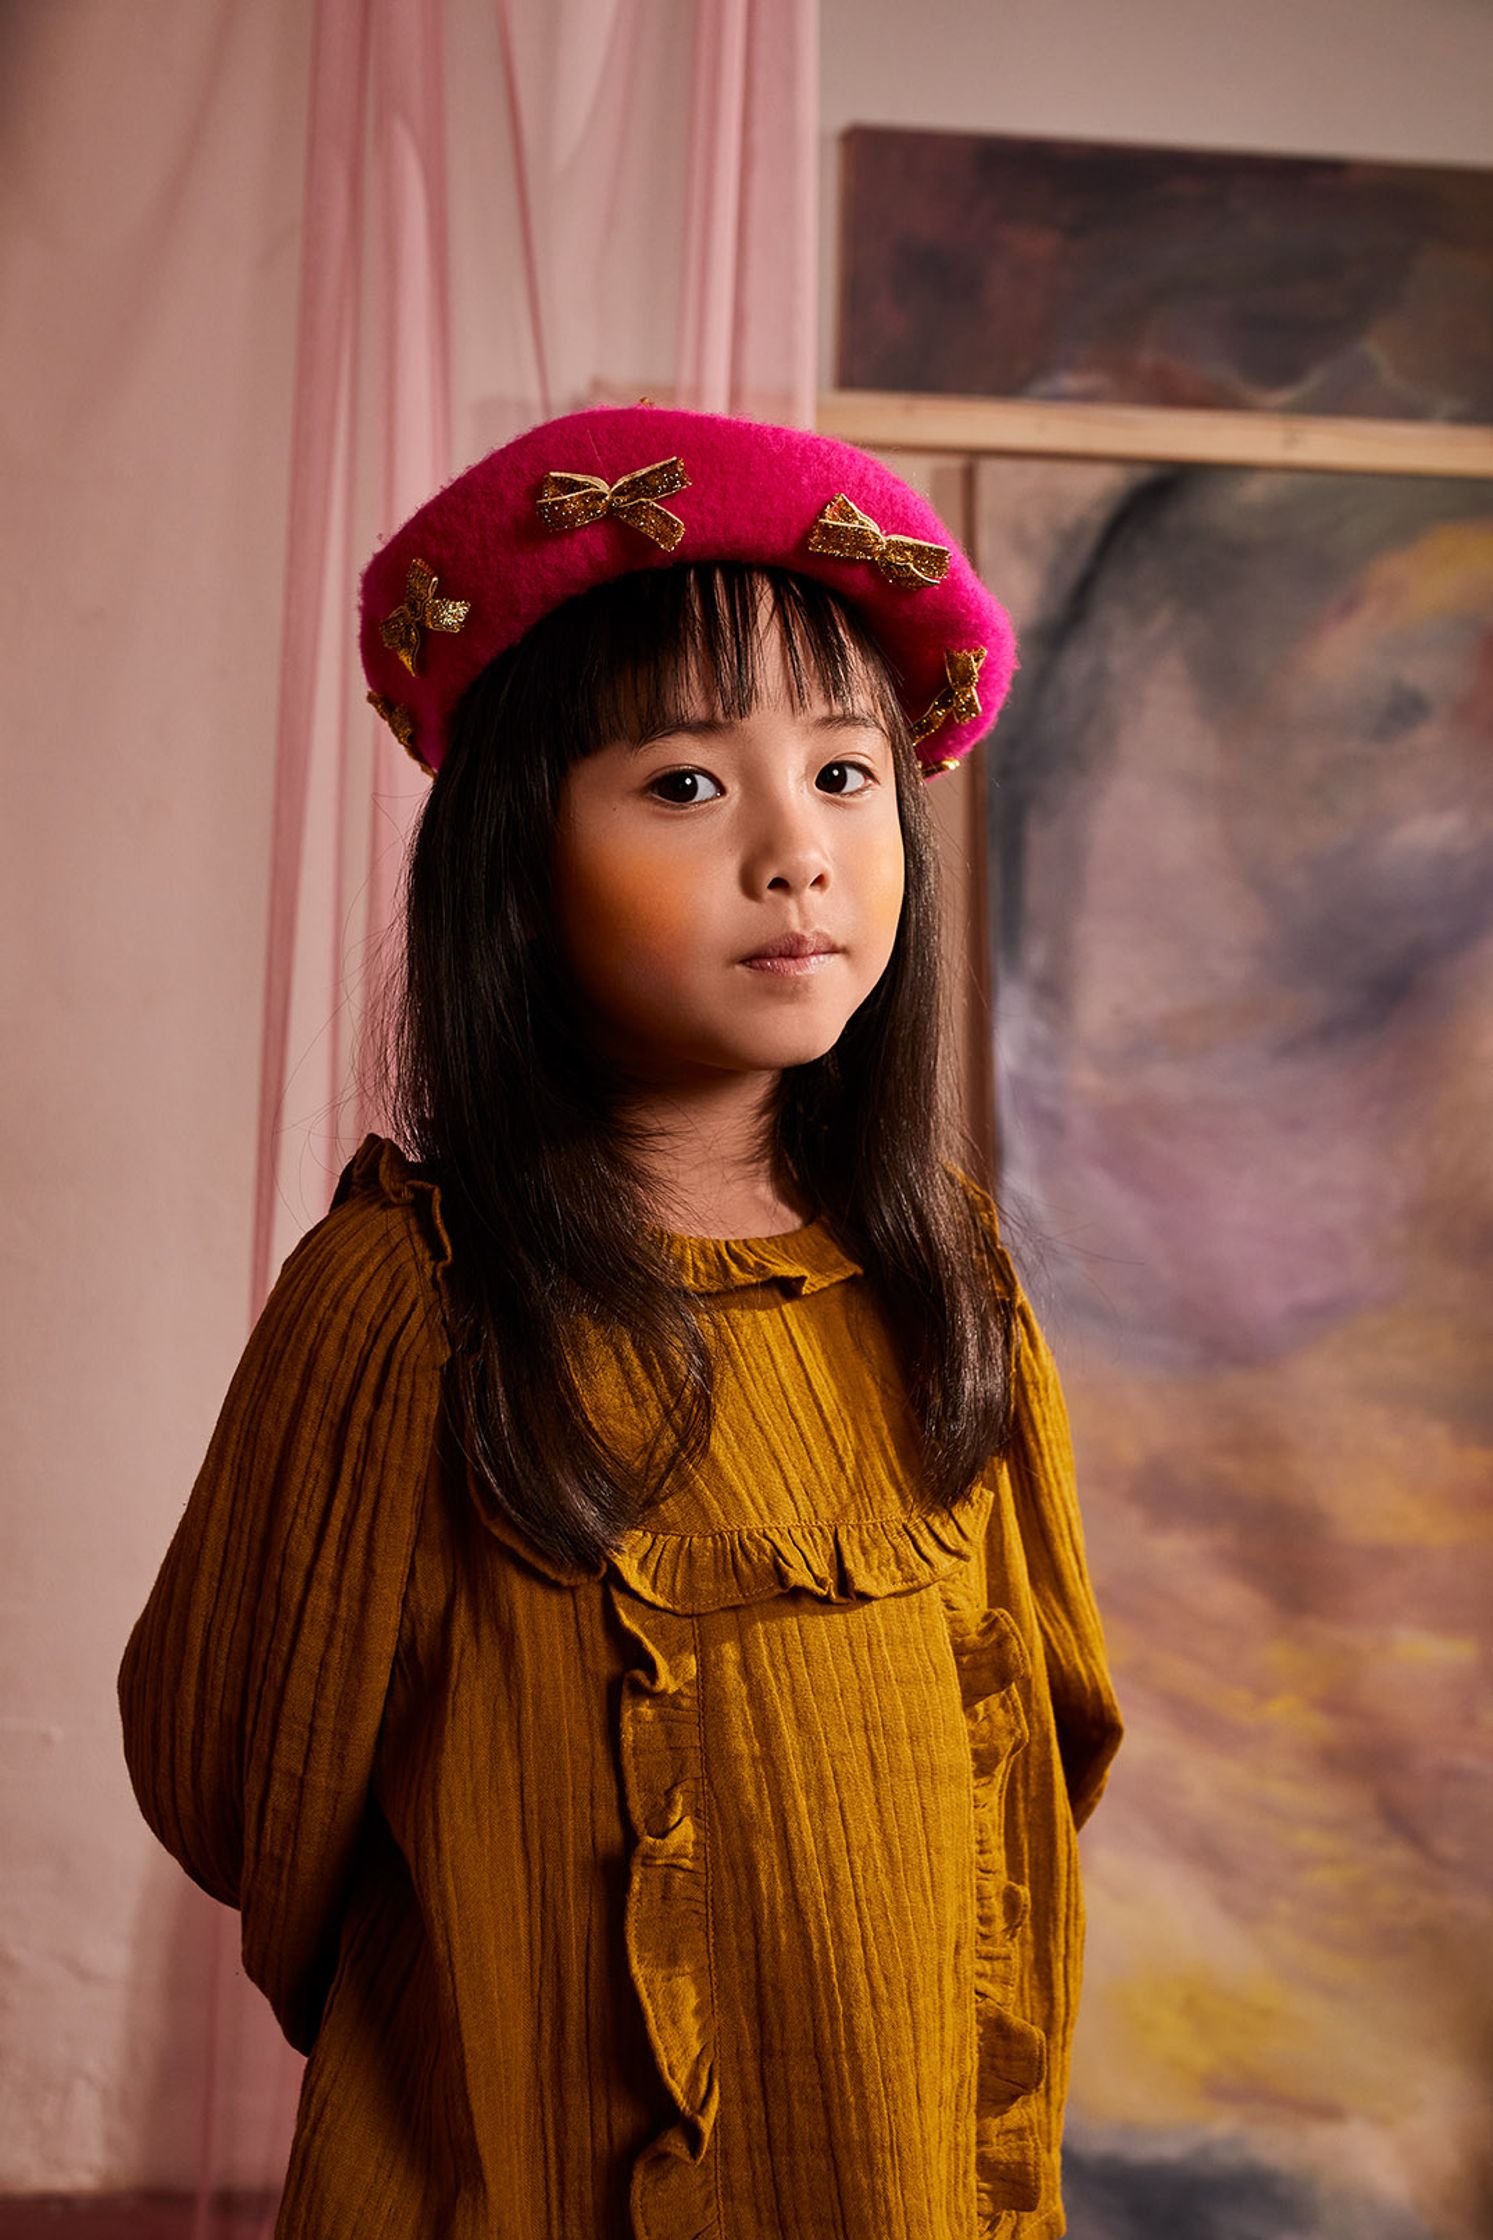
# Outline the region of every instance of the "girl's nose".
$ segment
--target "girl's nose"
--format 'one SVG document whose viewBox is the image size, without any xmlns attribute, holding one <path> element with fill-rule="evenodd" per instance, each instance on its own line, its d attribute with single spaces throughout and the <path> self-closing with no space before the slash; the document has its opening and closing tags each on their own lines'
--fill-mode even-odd
<svg viewBox="0 0 1493 2240">
<path fill-rule="evenodd" d="M 743 867 L 745 884 L 753 895 L 822 891 L 830 882 L 830 858 L 812 815 L 783 803 L 771 813 L 765 813 L 747 851 Z"/>
</svg>

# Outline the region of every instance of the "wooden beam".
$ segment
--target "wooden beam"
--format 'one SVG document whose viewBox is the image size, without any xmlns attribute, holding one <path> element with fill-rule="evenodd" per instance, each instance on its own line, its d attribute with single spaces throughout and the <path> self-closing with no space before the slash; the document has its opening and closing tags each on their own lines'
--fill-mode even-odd
<svg viewBox="0 0 1493 2240">
<path fill-rule="evenodd" d="M 980 455 L 1008 454 L 1262 468 L 1493 478 L 1493 427 L 1432 421 L 1397 421 L 1260 412 L 832 390 L 819 396 L 818 430 L 868 449 Z"/>
</svg>

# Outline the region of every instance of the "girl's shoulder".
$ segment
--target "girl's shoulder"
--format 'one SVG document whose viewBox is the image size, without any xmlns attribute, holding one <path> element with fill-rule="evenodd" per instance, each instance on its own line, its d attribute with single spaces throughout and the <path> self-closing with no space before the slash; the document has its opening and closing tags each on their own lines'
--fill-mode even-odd
<svg viewBox="0 0 1493 2240">
<path fill-rule="evenodd" d="M 347 1207 L 349 1221 L 366 1227 L 381 1226 L 417 1230 L 427 1249 L 444 1264 L 450 1258 L 450 1246 L 440 1205 L 440 1189 L 432 1168 L 409 1159 L 392 1140 L 370 1132 L 341 1172 L 332 1197 L 327 1220 Z"/>
<path fill-rule="evenodd" d="M 349 1338 L 355 1323 L 420 1320 L 440 1353 L 449 1353 L 447 1277 L 452 1251 L 437 1184 L 429 1171 L 411 1160 L 390 1140 L 370 1132 L 341 1172 L 328 1211 L 301 1238 L 283 1265 L 276 1291 L 336 1301 Z"/>
</svg>

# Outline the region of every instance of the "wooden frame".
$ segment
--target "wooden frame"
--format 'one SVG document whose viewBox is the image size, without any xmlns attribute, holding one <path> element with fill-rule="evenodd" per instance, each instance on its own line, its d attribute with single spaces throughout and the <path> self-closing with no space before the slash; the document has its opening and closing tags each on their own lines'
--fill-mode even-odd
<svg viewBox="0 0 1493 2240">
<path fill-rule="evenodd" d="M 819 397 L 817 429 L 877 454 L 898 453 L 905 478 L 924 491 L 967 550 L 973 529 L 973 468 L 986 456 L 1018 456 L 1493 479 L 1493 428 L 1476 425 L 875 392 L 832 389 Z M 982 1181 L 998 1180 L 999 1144 L 989 1029 L 993 1000 L 984 858 L 986 819 L 986 757 L 977 750 L 964 764 L 929 784 L 943 857 L 945 950 L 952 963 L 952 1028 L 962 1112 Z"/>
<path fill-rule="evenodd" d="M 1493 478 L 1493 428 L 1476 425 L 1235 411 L 831 390 L 819 397 L 818 430 L 876 452 L 886 449 L 981 456 L 999 454 L 1265 468 Z"/>
</svg>

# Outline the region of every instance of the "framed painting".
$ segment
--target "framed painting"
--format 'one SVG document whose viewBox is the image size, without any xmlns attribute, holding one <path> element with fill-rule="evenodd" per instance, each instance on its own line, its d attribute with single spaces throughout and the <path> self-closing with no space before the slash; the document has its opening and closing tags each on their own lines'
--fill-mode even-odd
<svg viewBox="0 0 1493 2240">
<path fill-rule="evenodd" d="M 842 388 L 1465 422 L 1493 422 L 1493 171 L 858 126 L 843 135 L 837 379 Z"/>
</svg>

